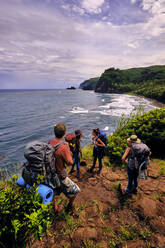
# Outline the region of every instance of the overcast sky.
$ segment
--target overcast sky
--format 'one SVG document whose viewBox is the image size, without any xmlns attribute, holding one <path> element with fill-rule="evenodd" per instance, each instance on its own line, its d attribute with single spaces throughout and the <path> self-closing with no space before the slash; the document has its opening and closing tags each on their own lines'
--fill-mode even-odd
<svg viewBox="0 0 165 248">
<path fill-rule="evenodd" d="M 0 0 L 0 88 L 64 88 L 72 85 L 77 86 L 86 79 L 99 76 L 106 69 L 112 67 L 122 69 L 136 67 L 165 64 L 165 0 L 59 0 Z"/>
</svg>

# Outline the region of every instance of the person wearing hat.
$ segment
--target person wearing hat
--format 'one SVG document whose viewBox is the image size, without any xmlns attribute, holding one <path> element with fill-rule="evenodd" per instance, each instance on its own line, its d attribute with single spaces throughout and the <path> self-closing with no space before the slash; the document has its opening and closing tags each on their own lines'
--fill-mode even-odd
<svg viewBox="0 0 165 248">
<path fill-rule="evenodd" d="M 135 160 L 131 158 L 133 157 L 132 150 L 131 148 L 132 144 L 137 144 L 141 143 L 141 140 L 135 135 L 131 135 L 127 140 L 128 146 L 125 151 L 122 157 L 122 162 L 127 164 L 128 183 L 128 185 L 126 189 L 125 187 L 125 192 L 128 193 L 137 193 L 138 183 L 138 172 L 135 167 Z"/>
</svg>

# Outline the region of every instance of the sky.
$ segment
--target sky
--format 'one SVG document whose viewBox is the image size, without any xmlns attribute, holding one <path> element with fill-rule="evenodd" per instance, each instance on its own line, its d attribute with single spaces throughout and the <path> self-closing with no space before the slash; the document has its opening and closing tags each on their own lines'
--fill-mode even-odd
<svg viewBox="0 0 165 248">
<path fill-rule="evenodd" d="M 111 67 L 122 69 L 155 65 L 165 65 L 165 0 L 58 0 L 0 0 L 0 89 L 26 89 L 65 88 L 69 86 L 74 86 L 78 87 L 80 83 L 87 79 L 94 77 L 98 77 L 107 69 Z"/>
</svg>

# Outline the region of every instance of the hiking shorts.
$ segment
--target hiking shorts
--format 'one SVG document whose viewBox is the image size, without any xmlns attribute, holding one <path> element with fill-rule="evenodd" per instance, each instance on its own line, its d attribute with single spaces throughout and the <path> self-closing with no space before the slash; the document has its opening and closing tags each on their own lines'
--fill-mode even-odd
<svg viewBox="0 0 165 248">
<path fill-rule="evenodd" d="M 61 195 L 59 194 L 64 193 L 67 198 L 71 198 L 75 196 L 76 194 L 80 192 L 80 190 L 79 186 L 75 183 L 68 177 L 64 178 L 66 179 L 61 180 L 61 185 L 59 189 L 58 187 L 57 193 L 56 191 L 57 195 Z"/>
</svg>

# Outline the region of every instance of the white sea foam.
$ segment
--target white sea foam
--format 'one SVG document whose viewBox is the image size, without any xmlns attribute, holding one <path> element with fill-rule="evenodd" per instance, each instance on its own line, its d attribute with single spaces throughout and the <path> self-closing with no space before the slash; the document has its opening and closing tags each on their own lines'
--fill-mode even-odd
<svg viewBox="0 0 165 248">
<path fill-rule="evenodd" d="M 87 113 L 90 112 L 86 109 L 79 107 L 73 107 L 73 109 L 69 112 L 77 114 Z"/>
<path fill-rule="evenodd" d="M 100 105 L 99 108 L 104 108 L 109 109 L 110 107 L 110 103 L 109 103 L 105 105 Z"/>
<path fill-rule="evenodd" d="M 109 127 L 107 126 L 102 130 L 108 131 L 109 129 Z"/>
<path fill-rule="evenodd" d="M 119 95 L 113 94 L 112 97 L 111 102 L 104 105 L 100 105 L 98 110 L 94 110 L 91 112 L 99 113 L 102 115 L 106 115 L 115 116 L 117 117 L 123 115 L 128 115 L 134 110 L 141 105 L 144 107 L 150 103 L 145 99 L 141 99 L 138 97 L 127 95 Z"/>
</svg>

